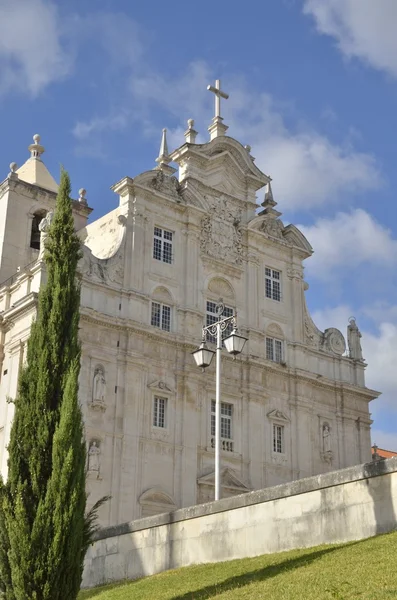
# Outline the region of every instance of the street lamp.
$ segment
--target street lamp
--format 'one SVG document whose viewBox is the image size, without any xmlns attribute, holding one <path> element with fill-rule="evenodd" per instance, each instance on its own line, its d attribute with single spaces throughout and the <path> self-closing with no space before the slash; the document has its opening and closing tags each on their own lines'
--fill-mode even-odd
<svg viewBox="0 0 397 600">
<path fill-rule="evenodd" d="M 218 321 L 203 328 L 203 339 L 199 348 L 192 353 L 197 366 L 204 369 L 210 365 L 215 352 L 207 347 L 206 341 L 207 335 L 216 336 L 217 341 L 216 352 L 216 391 L 215 414 L 215 500 L 220 500 L 220 495 L 220 416 L 221 364 L 222 334 L 230 324 L 233 328 L 232 332 L 224 340 L 226 350 L 231 354 L 235 356 L 242 352 L 244 346 L 247 339 L 239 334 L 237 328 L 237 319 L 236 315 L 226 317 L 222 317 L 225 309 L 224 305 L 221 301 L 216 308 L 216 312 L 219 318 Z"/>
</svg>

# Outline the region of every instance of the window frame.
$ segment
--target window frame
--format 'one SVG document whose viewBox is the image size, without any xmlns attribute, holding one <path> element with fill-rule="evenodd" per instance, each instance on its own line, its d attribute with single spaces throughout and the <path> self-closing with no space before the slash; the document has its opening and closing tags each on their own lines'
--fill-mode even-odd
<svg viewBox="0 0 397 600">
<path fill-rule="evenodd" d="M 266 359 L 276 363 L 281 364 L 285 363 L 284 340 L 274 337 L 266 335 L 265 340 L 265 347 Z M 269 342 L 271 342 L 272 349 L 270 357 L 269 355 Z M 277 344 L 279 344 L 279 352 L 280 360 L 277 360 L 277 355 L 278 353 L 277 348 Z"/>
<path fill-rule="evenodd" d="M 234 447 L 235 443 L 234 436 L 234 404 L 229 402 L 221 402 L 220 436 L 221 450 L 229 452 L 234 452 Z M 215 417 L 216 401 L 211 398 L 210 409 L 210 427 L 211 447 L 215 448 Z M 222 432 L 227 434 L 222 436 Z"/>
<path fill-rule="evenodd" d="M 172 306 L 162 302 L 155 300 L 151 300 L 151 309 L 150 320 L 151 326 L 156 327 L 156 328 L 166 332 L 172 332 Z M 154 309 L 155 305 L 159 307 L 159 321 L 158 319 L 159 324 L 154 323 Z M 169 310 L 168 318 L 164 316 L 164 308 Z M 163 326 L 168 320 L 168 328 Z"/>
<path fill-rule="evenodd" d="M 268 300 L 273 300 L 277 302 L 282 302 L 282 273 L 280 270 L 272 268 L 273 267 L 266 266 L 264 271 L 265 281 L 265 298 Z M 275 277 L 276 272 L 279 276 Z"/>
<path fill-rule="evenodd" d="M 153 232 L 153 249 L 152 258 L 164 264 L 174 264 L 174 238 L 175 232 L 156 225 L 154 225 Z"/>
<path fill-rule="evenodd" d="M 152 428 L 158 430 L 167 430 L 168 426 L 168 397 L 156 394 L 153 395 L 152 410 Z M 162 413 L 162 417 L 159 413 L 160 409 L 161 402 L 163 406 Z M 162 425 L 158 424 L 162 422 Z"/>
<path fill-rule="evenodd" d="M 277 423 L 272 422 L 272 453 L 276 455 L 285 455 L 286 451 L 285 446 L 285 425 Z"/>
</svg>

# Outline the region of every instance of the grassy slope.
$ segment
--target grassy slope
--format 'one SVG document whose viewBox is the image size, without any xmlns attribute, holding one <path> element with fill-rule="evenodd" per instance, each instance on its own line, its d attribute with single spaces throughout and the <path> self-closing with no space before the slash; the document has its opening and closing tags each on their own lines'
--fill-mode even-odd
<svg viewBox="0 0 397 600">
<path fill-rule="evenodd" d="M 397 599 L 397 532 L 343 545 L 324 546 L 303 550 L 293 551 L 247 559 L 190 567 L 167 572 L 135 581 L 81 592 L 78 600 L 156 600 L 202 600 L 215 597 L 219 600 L 294 600 L 349 599 L 372 600 Z"/>
</svg>

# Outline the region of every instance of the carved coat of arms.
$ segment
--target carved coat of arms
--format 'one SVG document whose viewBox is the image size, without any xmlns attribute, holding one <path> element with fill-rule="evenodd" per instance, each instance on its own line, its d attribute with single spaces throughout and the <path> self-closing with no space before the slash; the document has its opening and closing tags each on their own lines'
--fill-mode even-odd
<svg viewBox="0 0 397 600">
<path fill-rule="evenodd" d="M 214 258 L 236 264 L 242 264 L 242 248 L 241 211 L 230 207 L 226 198 L 222 196 L 219 198 L 214 198 L 208 215 L 202 219 L 201 226 L 201 251 Z"/>
</svg>

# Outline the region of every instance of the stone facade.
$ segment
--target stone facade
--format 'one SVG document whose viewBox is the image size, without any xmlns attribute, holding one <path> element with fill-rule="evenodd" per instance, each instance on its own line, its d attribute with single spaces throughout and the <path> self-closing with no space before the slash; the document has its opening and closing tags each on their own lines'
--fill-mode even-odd
<svg viewBox="0 0 397 600">
<path fill-rule="evenodd" d="M 283 225 L 271 191 L 270 178 L 257 168 L 248 148 L 224 134 L 224 124 L 208 143 L 197 145 L 191 121 L 185 143 L 169 156 L 164 132 L 158 167 L 133 178 L 126 177 L 112 187 L 120 202 L 114 210 L 87 226 L 89 212 L 84 191 L 73 204 L 76 226 L 83 245 L 81 311 L 82 358 L 80 384 L 80 396 L 86 426 L 90 504 L 107 493 L 113 497 L 101 511 L 101 524 L 110 525 L 211 500 L 214 495 L 214 464 L 212 402 L 215 397 L 215 365 L 202 372 L 195 367 L 191 354 L 201 340 L 201 330 L 219 300 L 238 314 L 239 331 L 249 339 L 242 354 L 234 361 L 225 351 L 222 361 L 222 493 L 225 497 L 368 461 L 371 457 L 369 402 L 379 394 L 365 387 L 365 364 L 359 352 L 358 333 L 353 330 L 354 357 L 347 352 L 344 336 L 335 328 L 319 331 L 308 314 L 302 263 L 313 253 L 310 244 L 296 227 Z M 40 286 L 45 279 L 45 266 L 37 248 L 31 248 L 33 215 L 44 215 L 54 207 L 55 191 L 49 187 L 41 152 L 18 172 L 14 168 L 0 186 L 0 281 L 5 281 L 0 287 L 0 457 L 2 474 L 6 475 L 6 449 L 14 407 L 5 400 L 15 396 L 18 376 Z M 266 187 L 263 209 L 258 212 L 256 193 Z M 175 177 L 171 160 L 180 168 Z"/>
</svg>

